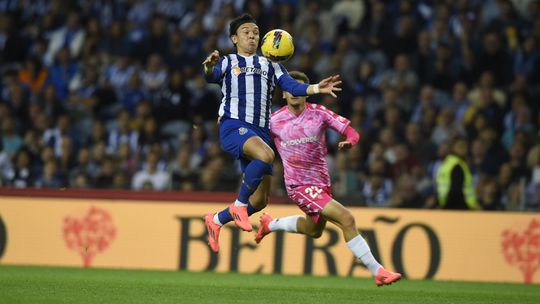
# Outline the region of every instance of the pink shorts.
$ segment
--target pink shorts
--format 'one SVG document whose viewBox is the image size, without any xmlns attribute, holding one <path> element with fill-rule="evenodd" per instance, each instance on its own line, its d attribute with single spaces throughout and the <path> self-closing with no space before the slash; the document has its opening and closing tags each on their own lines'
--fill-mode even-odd
<svg viewBox="0 0 540 304">
<path fill-rule="evenodd" d="M 329 203 L 332 199 L 330 187 L 312 186 L 298 186 L 293 188 L 288 186 L 288 194 L 289 196 L 305 214 L 311 217 L 315 223 L 318 223 L 320 217 L 325 205 Z"/>
</svg>

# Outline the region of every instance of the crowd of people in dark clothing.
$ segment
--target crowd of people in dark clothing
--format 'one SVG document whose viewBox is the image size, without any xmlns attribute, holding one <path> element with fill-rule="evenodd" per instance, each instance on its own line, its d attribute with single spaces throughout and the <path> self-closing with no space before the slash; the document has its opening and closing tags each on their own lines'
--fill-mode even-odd
<svg viewBox="0 0 540 304">
<path fill-rule="evenodd" d="M 275 0 L 204 0 L 200 1 L 146 0 L 0 0 L 0 187 L 105 188 L 164 191 L 237 191 L 240 175 L 239 164 L 221 150 L 216 122 L 221 96 L 220 88 L 204 81 L 201 63 L 214 48 L 225 54 L 234 51 L 227 32 L 229 21 L 245 11 L 257 20 L 261 35 L 274 28 L 286 29 L 294 38 L 296 49 L 293 58 L 284 64 L 288 70 L 302 70 L 314 83 L 324 75 L 341 74 L 343 90 L 336 101 L 330 97 L 309 98 L 309 102 L 320 103 L 351 120 L 351 126 L 361 133 L 360 143 L 347 152 L 337 152 L 338 134 L 328 133 L 329 162 L 334 195 L 345 198 L 344 203 L 381 207 L 432 208 L 437 206 L 435 179 L 438 166 L 449 151 L 450 142 L 458 136 L 466 138 L 469 152 L 467 162 L 471 169 L 480 206 L 488 210 L 540 210 L 540 0 L 463 0 L 455 1 L 413 0 L 351 0 L 329 1 Z M 274 167 L 273 195 L 285 195 L 282 167 L 278 158 Z M 275 94 L 274 110 L 285 105 L 280 94 Z"/>
</svg>

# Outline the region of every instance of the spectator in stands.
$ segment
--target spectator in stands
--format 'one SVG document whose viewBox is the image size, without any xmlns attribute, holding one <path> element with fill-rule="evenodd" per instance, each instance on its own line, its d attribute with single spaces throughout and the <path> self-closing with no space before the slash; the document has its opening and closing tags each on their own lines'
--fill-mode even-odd
<svg viewBox="0 0 540 304">
<path fill-rule="evenodd" d="M 25 52 L 24 41 L 19 32 L 17 26 L 10 14 L 1 13 L 0 16 L 0 64 L 3 66 L 10 63 L 17 62 L 21 62 L 24 60 Z"/>
<path fill-rule="evenodd" d="M 149 152 L 154 145 L 159 146 L 164 153 L 168 153 L 171 149 L 171 148 L 167 140 L 159 133 L 158 124 L 154 117 L 150 117 L 145 120 L 143 124 L 142 129 L 138 138 L 138 147 L 140 152 L 145 155 Z"/>
<path fill-rule="evenodd" d="M 168 78 L 168 73 L 164 66 L 163 67 L 161 56 L 155 53 L 149 56 L 144 70 L 140 74 L 143 86 L 153 95 L 157 94 L 165 85 Z"/>
<path fill-rule="evenodd" d="M 437 172 L 437 176 L 436 180 L 437 184 L 438 201 L 440 208 L 449 209 L 479 209 L 475 191 L 475 187 L 471 171 L 466 161 L 468 153 L 468 142 L 463 138 L 458 137 L 452 142 L 450 154 L 446 156 Z"/>
<path fill-rule="evenodd" d="M 171 137 L 176 139 L 180 139 L 179 134 L 186 134 L 189 130 L 191 125 L 190 122 L 192 119 L 192 109 L 191 105 L 192 101 L 192 92 L 186 87 L 184 74 L 179 69 L 172 72 L 168 85 L 162 90 L 159 93 L 152 104 L 152 112 L 157 121 L 159 121 L 161 125 L 161 132 L 166 136 Z"/>
<path fill-rule="evenodd" d="M 128 143 L 132 151 L 138 151 L 138 144 L 139 132 L 131 129 L 130 124 L 130 114 L 125 109 L 118 114 L 117 121 L 117 126 L 109 133 L 108 140 L 107 149 L 110 154 L 117 150 L 119 145 L 122 143 Z"/>
<path fill-rule="evenodd" d="M 72 188 L 77 189 L 87 189 L 91 187 L 92 185 L 90 184 L 89 177 L 84 174 L 80 172 L 75 171 L 69 182 L 69 186 Z"/>
<path fill-rule="evenodd" d="M 0 136 L 0 186 L 6 184 L 8 179 L 10 178 L 12 170 L 12 165 L 10 159 L 5 151 L 4 152 L 3 146 L 3 142 Z"/>
<path fill-rule="evenodd" d="M 64 138 L 69 137 L 75 146 L 79 145 L 78 144 L 77 137 L 74 133 L 70 126 L 71 122 L 68 115 L 65 114 L 58 117 L 57 121 L 55 126 L 46 130 L 43 135 L 43 142 L 48 146 L 53 148 L 56 157 L 61 157 L 63 153 L 62 147 L 62 143 Z"/>
<path fill-rule="evenodd" d="M 129 80 L 137 71 L 136 67 L 130 63 L 130 57 L 125 53 L 123 53 L 118 55 L 114 63 L 107 68 L 105 74 L 105 78 L 107 82 L 115 91 L 118 96 L 121 92 L 127 85 Z"/>
<path fill-rule="evenodd" d="M 89 148 L 83 148 L 78 151 L 76 166 L 71 171 L 76 173 L 75 175 L 81 174 L 86 176 L 90 178 L 89 183 L 93 180 L 93 178 L 97 177 L 98 171 L 98 166 L 95 161 L 91 157 Z M 75 177 L 71 176 L 71 181 Z"/>
<path fill-rule="evenodd" d="M 532 122 L 531 111 L 527 105 L 524 96 L 520 94 L 516 94 L 512 99 L 511 106 L 511 110 L 506 112 L 503 122 L 504 124 L 504 132 L 502 136 L 501 140 L 504 146 L 508 149 L 511 145 L 518 131 L 526 132 L 530 136 L 532 136 L 534 131 L 534 126 Z"/>
<path fill-rule="evenodd" d="M 436 120 L 436 125 L 432 132 L 431 141 L 437 145 L 439 145 L 444 142 L 451 138 L 455 137 L 459 132 L 455 129 L 454 122 L 454 113 L 450 107 L 444 107 L 439 113 Z"/>
<path fill-rule="evenodd" d="M 194 167 L 190 163 L 190 149 L 180 149 L 176 157 L 175 162 L 172 163 L 170 167 L 172 183 L 172 189 L 189 190 L 194 190 L 196 186 L 198 177 Z"/>
<path fill-rule="evenodd" d="M 415 179 L 411 175 L 405 174 L 398 177 L 396 188 L 393 193 L 391 199 L 390 205 L 393 207 L 402 208 L 424 208 L 424 199 L 417 190 L 415 186 Z"/>
<path fill-rule="evenodd" d="M 165 190 L 170 189 L 170 178 L 169 174 L 165 171 L 158 169 L 158 163 L 159 157 L 156 153 L 150 152 L 147 156 L 145 164 L 143 165 L 143 169 L 137 172 L 133 177 L 132 181 L 131 188 L 135 190 L 139 190 L 144 189 L 145 185 L 153 190 Z"/>
<path fill-rule="evenodd" d="M 58 52 L 63 48 L 68 48 L 67 54 L 71 54 L 75 58 L 79 56 L 85 39 L 85 33 L 84 29 L 80 24 L 80 17 L 79 13 L 75 11 L 71 11 L 68 15 L 64 26 L 52 33 L 50 37 L 47 52 L 45 59 L 48 64 L 52 64 L 53 60 L 57 55 Z"/>
<path fill-rule="evenodd" d="M 496 32 L 492 31 L 487 31 L 482 38 L 482 48 L 475 56 L 477 61 L 475 64 L 477 76 L 486 71 L 490 71 L 494 77 L 496 86 L 504 86 L 509 84 L 513 77 L 512 70 L 511 57 L 503 47 L 500 35 Z"/>
<path fill-rule="evenodd" d="M 57 169 L 56 163 L 54 159 L 50 159 L 44 162 L 43 168 L 43 172 L 41 176 L 36 179 L 34 186 L 40 188 L 59 188 L 65 186 L 63 179 L 59 173 Z"/>
<path fill-rule="evenodd" d="M 131 47 L 129 39 L 125 29 L 126 24 L 120 20 L 113 20 L 109 27 L 106 29 L 108 34 L 104 38 L 101 42 L 101 48 L 114 58 L 127 56 L 129 54 Z"/>
<path fill-rule="evenodd" d="M 150 93 L 145 86 L 142 85 L 141 78 L 139 74 L 132 74 L 129 79 L 124 90 L 120 91 L 121 96 L 120 94 L 119 98 L 124 110 L 129 111 L 130 115 L 134 115 L 137 105 L 141 102 L 149 100 L 150 96 Z"/>
<path fill-rule="evenodd" d="M 461 81 L 459 81 L 454 84 L 452 92 L 452 101 L 450 106 L 454 113 L 454 123 L 457 129 L 463 132 L 463 127 L 462 122 L 464 118 L 465 114 L 470 106 L 471 103 L 467 97 L 467 87 L 465 83 Z"/>
<path fill-rule="evenodd" d="M 66 47 L 62 47 L 56 54 L 49 70 L 49 75 L 48 82 L 52 84 L 56 88 L 56 93 L 60 101 L 65 101 L 68 94 L 71 83 L 77 74 L 80 70 L 80 64 L 72 58 L 70 53 L 70 49 Z"/>
<path fill-rule="evenodd" d="M 3 151 L 8 155 L 6 156 L 10 158 L 14 156 L 18 150 L 22 147 L 23 143 L 22 139 L 16 131 L 13 119 L 11 117 L 7 117 L 2 121 L 1 130 L 1 134 L 0 138 L 2 141 Z"/>
<path fill-rule="evenodd" d="M 390 206 L 391 194 L 393 190 L 393 185 L 390 179 L 386 178 L 379 174 L 370 174 L 363 187 L 363 197 L 364 195 L 366 205 L 370 207 L 386 207 Z"/>
<path fill-rule="evenodd" d="M 39 94 L 43 88 L 47 80 L 48 76 L 48 71 L 44 68 L 42 64 L 41 59 L 36 56 L 31 56 L 26 60 L 25 65 L 19 72 L 19 81 L 29 89 L 33 95 Z"/>
<path fill-rule="evenodd" d="M 57 94 L 57 90 L 55 86 L 51 84 L 45 86 L 44 91 L 40 95 L 38 99 L 38 104 L 42 113 L 46 115 L 48 121 L 53 122 L 57 121 L 60 116 L 65 115 L 67 110 L 64 103 Z"/>
<path fill-rule="evenodd" d="M 17 188 L 25 188 L 32 187 L 34 183 L 34 173 L 31 167 L 31 162 L 30 153 L 24 149 L 20 149 L 14 157 L 15 161 L 13 168 L 4 172 L 4 174 L 6 181 L 6 185 Z"/>
<path fill-rule="evenodd" d="M 486 175 L 487 176 L 492 177 L 496 176 L 498 172 L 498 168 L 499 164 L 495 162 L 493 158 L 488 155 L 488 148 L 485 141 L 481 138 L 477 138 L 472 142 L 471 147 L 470 168 L 473 175 L 475 181 L 477 182 L 484 179 Z"/>
<path fill-rule="evenodd" d="M 125 142 L 120 144 L 116 152 L 115 156 L 119 171 L 123 172 L 124 174 L 128 174 L 129 176 L 133 175 L 136 171 L 138 167 L 138 161 L 136 158 L 137 154 L 132 152 L 128 143 Z"/>
<path fill-rule="evenodd" d="M 415 72 L 410 67 L 409 59 L 407 53 L 400 53 L 395 56 L 393 68 L 381 74 L 380 85 L 382 89 L 389 87 L 393 87 L 396 89 L 401 102 L 399 103 L 403 103 L 406 110 L 411 109 L 412 107 L 414 97 L 414 93 L 418 86 L 418 78 Z"/>
<path fill-rule="evenodd" d="M 478 200 L 479 204 L 483 210 L 503 210 L 503 206 L 500 199 L 500 192 L 497 185 L 496 181 L 492 179 L 488 179 L 480 188 L 478 192 L 480 194 Z"/>
<path fill-rule="evenodd" d="M 111 188 L 113 183 L 114 175 L 116 174 L 118 166 L 116 161 L 113 156 L 106 155 L 100 165 L 100 169 L 99 172 L 95 178 L 93 185 L 97 188 Z"/>
<path fill-rule="evenodd" d="M 514 63 L 513 68 L 516 75 L 524 76 L 529 81 L 538 81 L 540 78 L 540 52 L 537 47 L 538 41 L 532 36 L 527 36 L 519 48 L 514 55 Z"/>
</svg>

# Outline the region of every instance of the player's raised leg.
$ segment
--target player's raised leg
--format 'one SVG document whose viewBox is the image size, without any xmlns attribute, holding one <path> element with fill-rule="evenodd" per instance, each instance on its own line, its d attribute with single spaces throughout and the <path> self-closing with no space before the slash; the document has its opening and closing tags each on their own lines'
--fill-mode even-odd
<svg viewBox="0 0 540 304">
<path fill-rule="evenodd" d="M 263 175 L 263 180 L 259 185 L 257 189 L 251 196 L 249 199 L 250 203 L 253 207 L 255 212 L 257 212 L 263 209 L 267 206 L 269 200 L 272 180 L 272 175 Z M 248 212 L 249 214 L 249 207 Z"/>
<path fill-rule="evenodd" d="M 322 217 L 315 222 L 312 216 L 302 217 L 297 215 L 281 218 L 272 219 L 270 215 L 264 214 L 260 220 L 260 226 L 255 239 L 258 244 L 267 234 L 279 230 L 288 232 L 305 234 L 316 238 L 320 236 L 327 220 L 335 224 L 341 229 L 348 247 L 353 253 L 370 271 L 375 278 L 375 283 L 379 286 L 388 285 L 401 279 L 401 274 L 388 271 L 375 259 L 367 243 L 357 230 L 355 220 L 350 211 L 338 202 L 333 199 L 324 205 L 321 213 Z"/>
<path fill-rule="evenodd" d="M 248 231 L 253 230 L 248 217 L 254 213 L 264 208 L 267 204 L 270 191 L 272 168 L 272 164 L 274 157 L 274 152 L 259 136 L 252 136 L 243 143 L 243 156 L 241 160 L 244 173 L 237 200 L 232 204 L 220 212 L 214 213 L 210 213 L 205 216 L 205 222 L 208 232 L 208 242 L 213 251 L 217 253 L 219 250 L 219 234 L 221 226 L 229 222 L 234 220 L 236 225 L 242 229 Z"/>
<path fill-rule="evenodd" d="M 255 239 L 256 243 L 260 243 L 264 237 L 274 231 L 286 231 L 284 232 L 303 234 L 314 238 L 318 238 L 321 236 L 326 224 L 326 220 L 320 218 L 316 224 L 311 217 L 307 216 L 296 215 L 280 218 L 273 218 L 267 212 L 260 217 L 260 224 Z"/>
<path fill-rule="evenodd" d="M 260 137 L 254 136 L 246 141 L 243 146 L 243 153 L 252 160 L 245 169 L 243 178 L 241 183 L 238 197 L 236 201 L 229 206 L 230 213 L 238 227 L 246 231 L 251 231 L 253 226 L 249 223 L 248 212 L 248 208 L 250 196 L 257 190 L 265 175 L 272 175 L 272 166 L 275 156 L 273 151 L 266 142 L 264 142 Z M 257 205 L 261 206 L 262 202 L 257 202 Z M 263 192 L 258 195 L 262 196 Z M 255 208 L 259 210 L 262 208 Z"/>
<path fill-rule="evenodd" d="M 255 240 L 258 244 L 262 239 L 266 235 L 273 231 L 279 230 L 294 233 L 298 233 L 307 235 L 315 238 L 319 238 L 326 224 L 326 220 L 321 215 L 322 210 L 325 205 L 332 200 L 328 192 L 324 187 L 310 186 L 294 186 L 289 188 L 289 196 L 307 216 L 305 217 L 298 215 L 275 219 L 273 219 L 268 215 L 263 215 L 260 220 L 260 225 Z"/>
<path fill-rule="evenodd" d="M 348 247 L 359 260 L 368 268 L 375 278 L 375 282 L 378 286 L 387 285 L 399 280 L 401 278 L 401 274 L 388 271 L 378 262 L 372 254 L 368 244 L 362 236 L 358 232 L 354 218 L 351 212 L 341 204 L 335 200 L 333 200 L 325 206 L 322 212 L 324 218 L 338 226 L 342 231 Z"/>
<path fill-rule="evenodd" d="M 219 235 L 221 227 L 225 224 L 233 220 L 233 219 L 229 211 L 229 207 L 228 207 L 221 211 L 216 213 L 209 213 L 205 215 L 205 222 L 208 232 L 208 242 L 212 250 L 216 253 L 219 251 Z M 257 189 L 250 198 L 250 202 L 247 207 L 247 212 L 249 216 L 265 208 L 268 202 L 272 177 L 271 175 L 264 175 L 262 181 Z"/>
</svg>

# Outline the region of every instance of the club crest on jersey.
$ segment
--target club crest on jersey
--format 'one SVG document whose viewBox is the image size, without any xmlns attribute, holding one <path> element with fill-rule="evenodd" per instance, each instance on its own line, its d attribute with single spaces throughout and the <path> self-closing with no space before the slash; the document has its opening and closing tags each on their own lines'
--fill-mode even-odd
<svg viewBox="0 0 540 304">
<path fill-rule="evenodd" d="M 237 66 L 233 67 L 231 70 L 231 74 L 236 77 L 240 75 L 241 71 L 241 69 Z"/>
<path fill-rule="evenodd" d="M 245 135 L 247 133 L 247 129 L 243 127 L 240 127 L 239 130 L 239 134 L 241 135 Z"/>
</svg>

